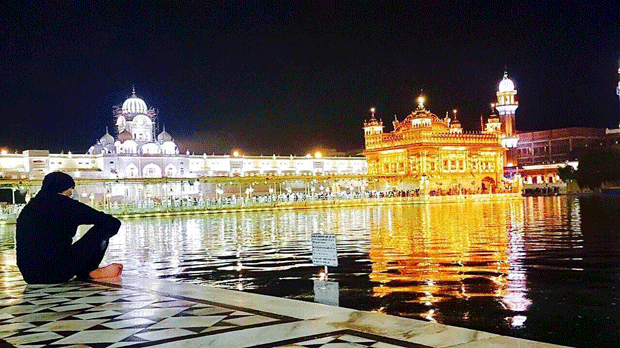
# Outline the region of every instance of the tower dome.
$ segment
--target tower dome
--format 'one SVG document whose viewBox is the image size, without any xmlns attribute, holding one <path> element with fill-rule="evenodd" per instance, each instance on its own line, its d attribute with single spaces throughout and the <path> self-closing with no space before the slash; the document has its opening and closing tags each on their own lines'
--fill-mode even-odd
<svg viewBox="0 0 620 348">
<path fill-rule="evenodd" d="M 172 141 L 172 136 L 168 133 L 166 131 L 164 125 L 163 130 L 157 137 L 157 140 L 161 143 L 163 143 L 167 141 Z"/>
<path fill-rule="evenodd" d="M 122 106 L 122 113 L 133 113 L 146 114 L 147 109 L 146 103 L 141 99 L 136 96 L 135 91 L 135 87 L 132 91 L 132 96 L 125 101 Z"/>
<path fill-rule="evenodd" d="M 106 134 L 100 138 L 100 143 L 105 146 L 105 145 L 112 144 L 114 143 L 114 139 L 113 136 L 110 135 L 107 126 L 106 128 Z"/>
<path fill-rule="evenodd" d="M 124 130 L 124 131 L 118 134 L 118 139 L 122 142 L 126 141 L 127 140 L 131 140 L 132 138 L 132 136 L 130 132 L 126 130 Z"/>
<path fill-rule="evenodd" d="M 514 91 L 515 87 L 513 81 L 510 79 L 508 77 L 507 71 L 504 72 L 504 76 L 503 78 L 499 84 L 499 92 L 501 93 L 509 91 Z"/>
</svg>

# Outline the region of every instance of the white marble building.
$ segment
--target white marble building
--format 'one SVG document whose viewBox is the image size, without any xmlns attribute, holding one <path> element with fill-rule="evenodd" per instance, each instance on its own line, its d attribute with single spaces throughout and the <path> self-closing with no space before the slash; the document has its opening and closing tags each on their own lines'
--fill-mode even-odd
<svg viewBox="0 0 620 348">
<path fill-rule="evenodd" d="M 302 156 L 271 156 L 215 155 L 180 153 L 172 136 L 165 129 L 156 135 L 157 113 L 154 108 L 148 108 L 145 102 L 136 96 L 135 92 L 119 107 L 114 107 L 116 138 L 107 131 L 85 154 L 62 153 L 57 155 L 46 150 L 27 150 L 20 154 L 0 153 L 0 179 L 40 179 L 46 174 L 53 171 L 61 171 L 66 172 L 77 178 L 110 179 L 137 178 L 194 178 L 220 176 L 226 177 L 245 176 L 273 176 L 358 175 L 367 174 L 367 165 L 365 157 L 328 157 L 317 154 Z"/>
</svg>

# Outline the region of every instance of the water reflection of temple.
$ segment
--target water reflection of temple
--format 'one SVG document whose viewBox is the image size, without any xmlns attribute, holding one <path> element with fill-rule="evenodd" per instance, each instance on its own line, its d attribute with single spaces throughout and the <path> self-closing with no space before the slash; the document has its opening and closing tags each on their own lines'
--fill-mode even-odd
<svg viewBox="0 0 620 348">
<path fill-rule="evenodd" d="M 523 249 L 523 205 L 519 202 L 497 202 L 492 205 L 475 203 L 444 205 L 420 205 L 413 210 L 391 209 L 376 209 L 371 217 L 371 248 L 369 254 L 372 264 L 371 281 L 378 283 L 373 289 L 374 295 L 379 297 L 399 293 L 416 294 L 409 302 L 429 305 L 454 298 L 493 297 L 498 299 L 510 310 L 523 311 L 529 304 L 525 298 L 525 273 L 521 265 Z"/>
</svg>

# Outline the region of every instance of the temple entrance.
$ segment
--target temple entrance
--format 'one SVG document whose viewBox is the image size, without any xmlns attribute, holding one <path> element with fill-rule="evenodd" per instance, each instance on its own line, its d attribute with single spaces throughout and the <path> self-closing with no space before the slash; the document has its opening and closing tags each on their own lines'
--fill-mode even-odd
<svg viewBox="0 0 620 348">
<path fill-rule="evenodd" d="M 495 193 L 496 185 L 495 180 L 490 177 L 485 177 L 482 181 L 482 193 L 485 194 L 491 193 Z"/>
</svg>

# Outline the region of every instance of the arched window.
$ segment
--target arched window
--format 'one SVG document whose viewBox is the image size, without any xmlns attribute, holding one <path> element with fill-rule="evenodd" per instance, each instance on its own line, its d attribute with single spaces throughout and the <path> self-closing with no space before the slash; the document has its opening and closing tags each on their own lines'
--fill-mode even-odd
<svg viewBox="0 0 620 348">
<path fill-rule="evenodd" d="M 151 163 L 152 164 L 147 164 L 143 169 L 143 177 L 150 178 L 158 178 L 162 177 L 162 172 L 160 167 L 156 165 Z"/>
<path fill-rule="evenodd" d="M 168 164 L 165 169 L 166 177 L 175 177 L 176 175 L 176 168 L 174 165 L 170 164 Z"/>
<path fill-rule="evenodd" d="M 138 172 L 138 168 L 135 164 L 131 163 L 125 169 L 125 176 L 129 178 L 135 178 L 139 176 Z"/>
</svg>

